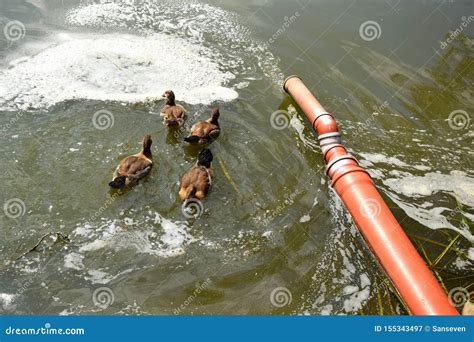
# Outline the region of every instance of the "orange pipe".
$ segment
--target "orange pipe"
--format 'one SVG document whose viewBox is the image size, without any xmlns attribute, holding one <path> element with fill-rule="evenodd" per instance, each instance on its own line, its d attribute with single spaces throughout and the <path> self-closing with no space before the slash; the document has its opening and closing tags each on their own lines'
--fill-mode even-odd
<svg viewBox="0 0 474 342">
<path fill-rule="evenodd" d="M 341 138 L 335 119 L 324 108 L 307 88 L 298 76 L 290 76 L 284 82 L 283 87 L 286 92 L 290 94 L 303 111 L 317 133 L 322 151 L 327 164 L 326 171 L 331 180 L 332 185 L 350 213 L 355 223 L 402 297 L 413 315 L 458 315 L 457 310 L 450 304 L 446 295 L 410 241 L 376 189 L 372 180 L 368 174 L 348 152 L 341 143 Z"/>
</svg>

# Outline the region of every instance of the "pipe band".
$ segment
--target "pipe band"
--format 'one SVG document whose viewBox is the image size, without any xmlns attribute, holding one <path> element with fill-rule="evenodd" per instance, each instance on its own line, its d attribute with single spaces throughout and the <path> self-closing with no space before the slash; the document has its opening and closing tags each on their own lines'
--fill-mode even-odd
<svg viewBox="0 0 474 342">
<path fill-rule="evenodd" d="M 319 135 L 318 138 L 319 142 L 321 147 L 330 144 L 339 144 L 342 142 L 341 135 L 339 132 L 330 132 L 332 133 L 327 133 Z"/>
<path fill-rule="evenodd" d="M 365 178 L 372 183 L 373 183 L 369 173 L 364 169 L 359 166 L 356 166 L 356 167 L 349 169 L 348 169 L 343 172 L 338 174 L 337 176 L 332 179 L 331 180 L 331 186 L 334 187 L 336 182 L 344 176 L 350 173 L 356 172 L 360 172 L 364 173 L 369 177 Z"/>
<path fill-rule="evenodd" d="M 326 173 L 329 177 L 329 172 L 333 165 L 342 160 L 345 160 L 350 159 L 355 161 L 358 166 L 358 162 L 356 158 L 349 154 L 345 154 L 336 158 L 329 162 L 326 168 Z"/>
<path fill-rule="evenodd" d="M 335 123 L 335 120 L 333 116 L 332 115 L 332 114 L 324 112 L 325 113 L 321 113 L 316 116 L 312 123 L 312 126 L 315 130 L 315 125 L 316 121 L 322 117 L 323 116 L 330 116 L 334 121 Z"/>
<path fill-rule="evenodd" d="M 323 156 L 324 160 L 327 160 L 326 157 L 329 151 L 330 151 L 334 148 L 338 147 L 343 148 L 347 153 L 347 151 L 344 145 L 343 145 L 339 143 L 336 143 L 331 146 L 326 149 L 328 150 L 325 150 Z"/>
</svg>

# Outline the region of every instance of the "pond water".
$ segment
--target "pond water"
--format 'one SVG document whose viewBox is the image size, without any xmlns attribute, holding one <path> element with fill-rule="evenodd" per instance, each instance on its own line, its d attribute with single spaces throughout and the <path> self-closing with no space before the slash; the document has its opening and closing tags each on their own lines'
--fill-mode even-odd
<svg viewBox="0 0 474 342">
<path fill-rule="evenodd" d="M 0 0 L 2 32 L 0 36 L 0 170 L 3 180 L 0 186 L 0 237 L 0 311 L 11 314 L 407 314 L 389 282 L 327 181 L 320 149 L 303 115 L 281 88 L 283 77 L 298 73 L 328 111 L 335 115 L 347 146 L 369 172 L 399 222 L 447 291 L 460 287 L 473 291 L 474 237 L 474 190 L 472 113 L 474 108 L 474 22 L 472 1 L 285 1 L 281 0 L 209 1 L 144 1 Z M 182 139 L 193 122 L 207 118 L 214 106 L 220 106 L 222 134 L 210 147 L 214 155 L 214 185 L 195 218 L 183 211 L 177 194 L 181 175 L 195 163 L 198 150 L 185 145 Z M 154 167 L 149 177 L 134 188 L 119 194 L 110 191 L 107 184 L 116 165 L 124 156 L 138 152 L 144 132 L 152 134 Z M 144 104 L 146 98 L 159 96 L 167 89 L 172 89 L 189 116 L 185 130 L 168 133 L 158 115 L 162 102 Z"/>
</svg>

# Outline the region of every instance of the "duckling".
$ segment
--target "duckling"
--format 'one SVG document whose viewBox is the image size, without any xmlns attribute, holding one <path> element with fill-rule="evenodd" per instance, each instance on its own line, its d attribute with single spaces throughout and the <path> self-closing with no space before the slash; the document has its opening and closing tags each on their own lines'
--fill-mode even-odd
<svg viewBox="0 0 474 342">
<path fill-rule="evenodd" d="M 207 195 L 212 184 L 213 172 L 211 168 L 211 165 L 213 158 L 212 152 L 206 148 L 200 152 L 197 163 L 181 177 L 179 195 L 182 201 L 186 201 L 192 198 L 202 199 Z"/>
<path fill-rule="evenodd" d="M 152 141 L 150 134 L 145 134 L 143 140 L 143 149 L 138 153 L 123 159 L 117 167 L 113 175 L 113 180 L 109 184 L 110 187 L 116 189 L 122 189 L 127 186 L 136 184 L 139 180 L 147 175 L 150 171 L 153 165 L 151 149 Z"/>
<path fill-rule="evenodd" d="M 219 136 L 220 132 L 220 128 L 218 120 L 220 115 L 219 109 L 214 107 L 211 117 L 207 120 L 199 122 L 193 125 L 191 129 L 191 134 L 189 137 L 185 137 L 184 141 L 191 143 L 195 143 L 204 144 L 211 142 Z"/>
<path fill-rule="evenodd" d="M 184 123 L 186 119 L 186 113 L 184 107 L 180 105 L 175 103 L 175 95 L 172 90 L 168 90 L 162 95 L 166 100 L 166 104 L 161 110 L 160 114 L 163 118 L 163 124 L 168 127 L 172 127 L 174 126 L 181 127 Z"/>
</svg>

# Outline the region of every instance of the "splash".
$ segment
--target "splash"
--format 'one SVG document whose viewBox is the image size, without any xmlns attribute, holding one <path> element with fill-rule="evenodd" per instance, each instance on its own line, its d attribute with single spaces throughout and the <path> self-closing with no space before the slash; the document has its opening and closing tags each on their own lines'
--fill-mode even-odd
<svg viewBox="0 0 474 342">
<path fill-rule="evenodd" d="M 206 47 L 211 50 L 211 55 L 223 70 L 227 70 L 248 80 L 255 80 L 265 76 L 279 85 L 283 76 L 282 72 L 278 67 L 278 60 L 273 54 L 269 52 L 264 43 L 255 39 L 250 29 L 243 24 L 247 19 L 218 7 L 192 0 L 183 1 L 179 0 L 172 1 L 168 0 L 158 2 L 150 0 L 141 0 L 139 1 L 122 1 L 87 3 L 68 12 L 66 16 L 66 22 L 71 25 L 104 30 L 126 30 L 134 33 L 145 34 L 156 32 L 164 33 L 179 37 Z"/>
<path fill-rule="evenodd" d="M 107 248 L 116 250 L 133 249 L 139 253 L 152 255 L 163 258 L 173 257 L 184 253 L 187 245 L 195 240 L 188 232 L 188 228 L 184 222 L 174 222 L 163 217 L 158 212 L 149 212 L 144 215 L 143 220 L 135 221 L 129 218 L 117 219 L 104 219 L 100 223 L 80 225 L 73 231 L 72 236 L 78 243 L 77 250 L 70 253 L 65 259 L 66 267 L 77 269 L 82 269 L 82 262 L 84 258 L 88 253 Z M 159 228 L 160 233 L 156 233 L 156 228 Z"/>
<path fill-rule="evenodd" d="M 173 89 L 181 101 L 193 104 L 200 103 L 206 104 L 216 100 L 229 101 L 237 97 L 237 91 L 222 86 L 234 76 L 230 73 L 220 71 L 216 63 L 202 55 L 206 48 L 159 33 L 146 37 L 119 34 L 61 34 L 50 38 L 51 45 L 36 55 L 19 59 L 10 63 L 10 68 L 1 72 L 0 75 L 4 81 L 0 87 L 0 109 L 7 110 L 13 108 L 26 110 L 47 108 L 57 103 L 72 99 L 83 99 L 130 102 L 144 101 L 148 96 L 155 97 L 161 95 L 165 89 Z"/>
<path fill-rule="evenodd" d="M 42 110 L 67 100 L 82 99 L 131 103 L 144 101 L 148 97 L 157 97 L 167 89 L 173 89 L 179 100 L 191 104 L 209 104 L 215 101 L 231 101 L 239 97 L 237 90 L 246 87 L 248 81 L 266 78 L 277 84 L 282 77 L 277 60 L 262 43 L 254 39 L 249 29 L 241 24 L 241 18 L 223 9 L 194 1 L 155 2 L 151 1 L 118 1 L 107 3 L 100 3 L 88 3 L 71 10 L 65 14 L 65 25 L 76 32 L 56 32 L 46 37 L 22 45 L 20 57 L 10 62 L 8 69 L 0 70 L 0 76 L 4 81 L 0 87 L 0 110 Z M 9 56 L 18 56 L 19 51 L 13 51 Z"/>
</svg>

